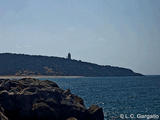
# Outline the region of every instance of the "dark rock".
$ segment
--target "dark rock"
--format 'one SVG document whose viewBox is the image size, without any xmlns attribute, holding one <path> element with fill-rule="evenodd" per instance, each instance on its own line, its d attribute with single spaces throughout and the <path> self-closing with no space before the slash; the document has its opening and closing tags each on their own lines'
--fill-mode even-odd
<svg viewBox="0 0 160 120">
<path fill-rule="evenodd" d="M 39 102 L 41 103 L 37 103 L 33 104 L 32 110 L 33 112 L 33 114 L 36 120 L 57 120 L 58 118 L 58 114 L 55 109 L 54 111 L 54 108 L 50 107 L 50 106 L 43 102 Z"/>
<path fill-rule="evenodd" d="M 0 104 L 0 120 L 8 120 L 8 119 L 4 114 L 4 110 L 1 106 Z"/>
<path fill-rule="evenodd" d="M 0 120 L 8 120 L 8 119 L 1 111 L 0 114 Z"/>
<path fill-rule="evenodd" d="M 103 112 L 102 109 L 97 106 L 92 106 L 87 110 L 84 104 L 83 99 L 71 93 L 69 89 L 67 90 L 60 89 L 56 83 L 46 80 L 44 80 L 44 81 L 31 78 L 23 78 L 25 79 L 16 80 L 12 80 L 4 79 L 0 80 L 0 120 L 53 120 L 104 120 Z"/>
<path fill-rule="evenodd" d="M 78 120 L 74 117 L 69 117 L 71 118 L 65 119 L 68 120 Z"/>
<path fill-rule="evenodd" d="M 100 107 L 96 105 L 92 105 L 88 110 L 89 115 L 89 119 L 94 120 L 100 120 L 104 119 L 104 116 L 102 108 L 100 108 Z"/>
</svg>

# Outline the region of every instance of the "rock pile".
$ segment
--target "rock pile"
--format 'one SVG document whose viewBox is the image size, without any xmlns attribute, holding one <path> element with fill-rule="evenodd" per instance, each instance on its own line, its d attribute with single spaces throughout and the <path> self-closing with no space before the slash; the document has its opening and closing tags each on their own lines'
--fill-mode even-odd
<svg viewBox="0 0 160 120">
<path fill-rule="evenodd" d="M 60 88 L 57 84 L 51 81 L 45 80 L 41 80 L 30 78 L 26 78 L 18 80 L 0 79 L 0 120 L 104 120 L 103 109 L 95 105 L 93 105 L 88 109 L 86 108 L 84 104 L 83 99 L 71 93 L 70 90 L 64 90 Z"/>
</svg>

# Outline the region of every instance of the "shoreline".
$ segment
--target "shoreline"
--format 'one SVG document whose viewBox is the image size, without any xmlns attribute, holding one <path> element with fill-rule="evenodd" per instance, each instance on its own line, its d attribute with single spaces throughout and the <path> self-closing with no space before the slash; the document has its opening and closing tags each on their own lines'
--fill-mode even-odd
<svg viewBox="0 0 160 120">
<path fill-rule="evenodd" d="M 9 76 L 10 75 L 6 76 L 0 76 L 0 79 L 16 79 L 29 78 L 37 78 L 35 79 L 42 78 L 81 78 L 85 76 L 55 76 L 41 75 L 34 75 L 20 76 L 13 76 L 15 75 Z"/>
</svg>

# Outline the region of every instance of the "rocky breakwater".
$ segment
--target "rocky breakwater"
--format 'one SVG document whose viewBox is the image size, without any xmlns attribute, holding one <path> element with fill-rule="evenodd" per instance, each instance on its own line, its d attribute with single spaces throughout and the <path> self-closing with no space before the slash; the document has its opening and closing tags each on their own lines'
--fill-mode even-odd
<svg viewBox="0 0 160 120">
<path fill-rule="evenodd" d="M 59 88 L 57 84 L 51 81 L 45 80 L 39 80 L 31 78 L 25 78 L 18 80 L 0 79 L 0 120 L 104 120 L 104 117 L 102 108 L 98 107 L 97 105 L 93 105 L 88 109 L 86 108 L 84 104 L 83 99 L 71 93 L 70 90 L 64 90 L 60 88 Z"/>
</svg>

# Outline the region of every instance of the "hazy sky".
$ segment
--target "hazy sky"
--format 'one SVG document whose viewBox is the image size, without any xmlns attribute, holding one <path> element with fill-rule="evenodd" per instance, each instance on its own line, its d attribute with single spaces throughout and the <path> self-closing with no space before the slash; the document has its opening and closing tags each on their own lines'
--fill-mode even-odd
<svg viewBox="0 0 160 120">
<path fill-rule="evenodd" d="M 36 54 L 54 56 L 66 57 L 67 53 L 71 52 L 73 59 L 80 59 L 84 61 L 92 62 L 104 65 L 112 65 L 130 68 L 137 72 L 145 74 L 160 74 L 160 4 L 160 0 L 0 0 L 0 52 L 7 52 L 31 54 Z"/>
</svg>

